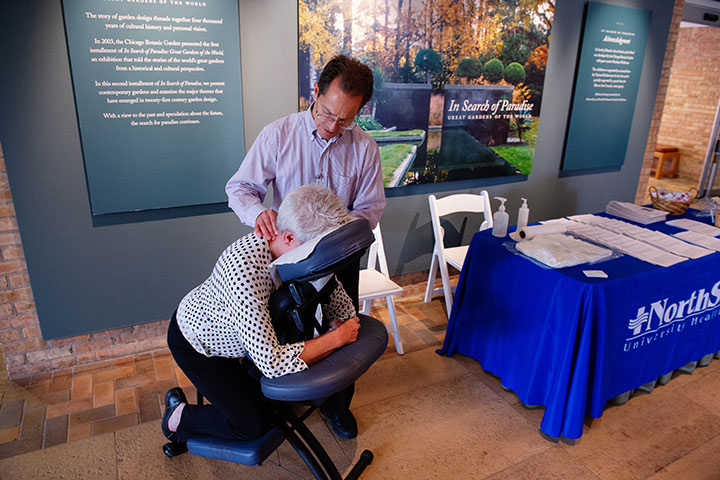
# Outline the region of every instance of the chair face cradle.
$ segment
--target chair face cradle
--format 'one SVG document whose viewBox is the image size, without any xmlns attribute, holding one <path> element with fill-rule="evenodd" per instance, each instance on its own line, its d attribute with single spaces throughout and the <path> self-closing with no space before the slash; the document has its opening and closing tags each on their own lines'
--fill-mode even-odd
<svg viewBox="0 0 720 480">
<path fill-rule="evenodd" d="M 386 350 L 388 339 L 387 330 L 382 322 L 360 313 L 360 328 L 357 340 L 335 351 L 322 360 L 310 366 L 304 371 L 271 379 L 266 377 L 260 379 L 263 394 L 272 401 L 273 408 L 281 422 L 262 437 L 251 441 L 232 441 L 209 437 L 195 437 L 188 440 L 187 445 L 170 443 L 165 445 L 163 449 L 166 455 L 171 457 L 187 450 L 196 455 L 253 466 L 260 464 L 286 440 L 291 444 L 316 479 L 338 479 L 342 478 L 329 456 L 304 422 L 328 397 L 354 383 Z M 347 256 L 361 254 L 370 244 L 373 238 L 367 221 L 354 221 L 331 233 L 332 237 L 328 242 L 319 241 L 314 250 L 323 253 L 315 257 L 313 252 L 296 264 L 277 269 L 284 281 L 310 281 L 329 274 L 342 267 Z M 372 453 L 365 449 L 358 461 L 345 478 L 350 479 L 357 478 L 373 459 Z M 309 407 L 298 417 L 291 406 L 300 404 Z M 202 403 L 202 396 L 198 391 L 198 404 Z"/>
<path fill-rule="evenodd" d="M 477 194 L 457 194 L 438 199 L 433 195 L 428 196 L 430 211 L 430 215 L 434 237 L 434 245 L 430 269 L 425 296 L 425 302 L 430 302 L 433 296 L 442 292 L 445 299 L 448 318 L 452 309 L 452 300 L 453 290 L 449 279 L 448 264 L 461 271 L 469 246 L 460 246 L 448 248 L 444 247 L 444 230 L 441 225 L 441 218 L 447 215 L 464 212 L 471 213 L 481 213 L 485 216 L 478 230 L 480 231 L 493 227 L 492 214 L 488 192 L 484 190 Z M 441 272 L 442 288 L 434 289 L 438 268 Z"/>
</svg>

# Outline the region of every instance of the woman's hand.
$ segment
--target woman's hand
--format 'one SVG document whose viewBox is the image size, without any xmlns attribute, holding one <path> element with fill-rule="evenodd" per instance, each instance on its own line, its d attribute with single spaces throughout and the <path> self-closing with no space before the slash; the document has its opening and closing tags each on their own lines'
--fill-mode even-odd
<svg viewBox="0 0 720 480">
<path fill-rule="evenodd" d="M 354 317 L 349 319 L 334 329 L 329 331 L 324 334 L 305 342 L 305 347 L 299 358 L 309 365 L 314 363 L 324 358 L 335 350 L 349 343 L 356 341 L 358 336 L 360 326 L 358 317 Z"/>
<path fill-rule="evenodd" d="M 352 317 L 338 326 L 334 328 L 333 323 L 338 322 L 337 319 L 330 324 L 334 331 L 336 331 L 339 336 L 342 345 L 344 345 L 356 341 L 358 336 L 360 326 L 358 317 Z"/>
</svg>

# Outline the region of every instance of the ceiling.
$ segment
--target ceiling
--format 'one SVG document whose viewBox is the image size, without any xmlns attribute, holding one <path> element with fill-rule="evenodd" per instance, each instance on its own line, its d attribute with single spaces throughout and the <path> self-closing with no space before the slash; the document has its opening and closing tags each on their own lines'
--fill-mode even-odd
<svg viewBox="0 0 720 480">
<path fill-rule="evenodd" d="M 711 26 L 720 27 L 720 0 L 686 0 L 685 6 L 683 12 L 682 21 Z"/>
</svg>

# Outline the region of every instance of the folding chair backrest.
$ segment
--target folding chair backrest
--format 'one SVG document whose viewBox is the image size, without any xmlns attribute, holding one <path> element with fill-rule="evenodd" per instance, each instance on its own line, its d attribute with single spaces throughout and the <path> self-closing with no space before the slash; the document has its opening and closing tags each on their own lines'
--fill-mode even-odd
<svg viewBox="0 0 720 480">
<path fill-rule="evenodd" d="M 379 223 L 373 230 L 375 241 L 370 247 L 368 251 L 368 256 L 367 269 L 376 269 L 378 265 L 381 271 L 384 275 L 389 276 L 389 271 L 381 232 L 380 225 Z"/>
<path fill-rule="evenodd" d="M 484 190 L 477 194 L 458 194 L 452 195 L 438 199 L 433 195 L 430 196 L 430 206 L 432 217 L 442 217 L 449 214 L 462 212 L 477 213 L 484 213 L 485 218 L 479 229 L 481 231 L 492 227 L 492 217 L 489 197 L 488 192 Z"/>
</svg>

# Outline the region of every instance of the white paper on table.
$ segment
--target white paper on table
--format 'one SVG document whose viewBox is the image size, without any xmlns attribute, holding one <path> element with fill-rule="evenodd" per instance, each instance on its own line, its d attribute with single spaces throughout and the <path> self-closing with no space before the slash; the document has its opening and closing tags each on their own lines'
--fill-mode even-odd
<svg viewBox="0 0 720 480">
<path fill-rule="evenodd" d="M 702 234 L 707 236 L 714 237 L 720 235 L 720 228 L 709 225 L 698 221 L 687 219 L 676 219 L 664 222 L 668 225 Z"/>
<path fill-rule="evenodd" d="M 578 236 L 603 245 L 617 251 L 630 255 L 643 261 L 665 267 L 671 266 L 686 260 L 687 258 L 672 254 L 641 241 L 636 240 L 621 234 L 610 231 L 595 225 L 591 225 L 573 221 L 574 225 L 568 225 L 568 231 Z"/>
<path fill-rule="evenodd" d="M 710 249 L 717 251 L 720 251 L 720 239 L 703 235 L 699 233 L 690 231 L 677 232 L 674 236 L 688 242 Z"/>
<path fill-rule="evenodd" d="M 699 258 L 712 253 L 710 250 L 686 242 L 667 234 L 629 223 L 621 220 L 591 215 L 581 215 L 574 217 L 576 221 L 595 226 L 648 244 L 666 251 L 673 254 L 689 258 Z M 617 239 L 621 246 L 626 246 L 627 242 Z"/>
<path fill-rule="evenodd" d="M 608 276 L 604 271 L 600 270 L 583 270 L 583 272 L 587 278 L 608 278 Z"/>
</svg>

